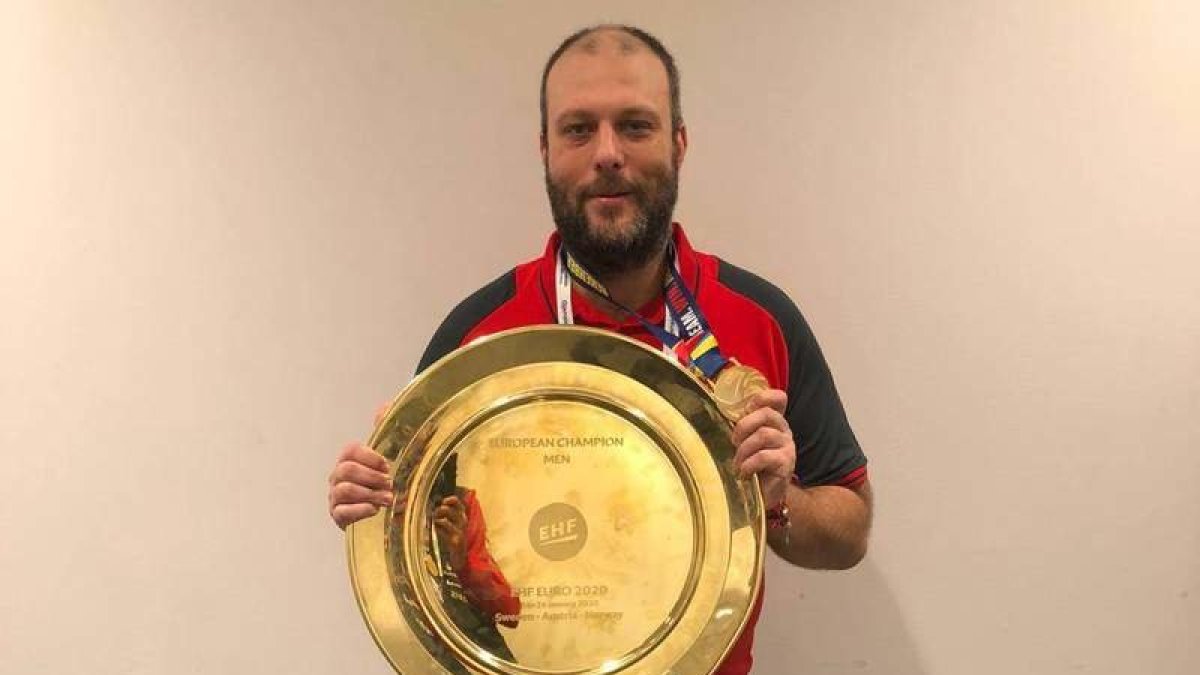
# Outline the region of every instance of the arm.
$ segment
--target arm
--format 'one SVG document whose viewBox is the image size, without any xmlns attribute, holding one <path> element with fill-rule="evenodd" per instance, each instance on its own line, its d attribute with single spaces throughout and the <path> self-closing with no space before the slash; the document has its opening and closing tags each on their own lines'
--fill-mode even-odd
<svg viewBox="0 0 1200 675">
<path fill-rule="evenodd" d="M 796 473 L 797 456 L 795 437 L 783 412 L 787 406 L 787 394 L 779 390 L 766 390 L 754 396 L 750 412 L 735 425 L 732 438 L 738 447 L 734 462 L 742 476 L 758 474 L 766 506 L 773 506 L 784 500 L 788 507 L 788 527 L 768 528 L 768 543 L 778 555 L 792 564 L 813 569 L 849 569 L 865 556 L 872 514 L 872 495 L 870 485 L 865 478 L 849 487 L 833 484 L 800 487 Z"/>
<path fill-rule="evenodd" d="M 778 556 L 795 565 L 811 569 L 848 569 L 860 562 L 866 553 L 873 510 L 873 497 L 869 481 L 865 481 L 854 489 L 838 486 L 823 486 L 803 488 L 793 483 L 788 486 L 786 497 L 789 510 L 790 528 L 773 528 L 768 531 L 768 543 Z"/>
<path fill-rule="evenodd" d="M 738 355 L 748 364 L 759 368 L 776 390 L 765 392 L 756 405 L 767 410 L 749 414 L 738 423 L 733 439 L 740 444 L 737 457 L 744 474 L 758 473 L 768 507 L 786 498 L 791 524 L 788 532 L 771 532 L 767 540 L 783 559 L 803 567 L 844 568 L 855 565 L 865 553 L 871 520 L 872 502 L 871 488 L 867 483 L 867 460 L 852 430 L 829 367 L 811 329 L 794 302 L 783 291 L 759 277 L 722 261 L 718 273 L 725 283 L 767 311 L 779 329 L 777 334 L 764 334 L 765 342 Z"/>
<path fill-rule="evenodd" d="M 502 616 L 495 622 L 510 628 L 517 628 L 521 604 L 487 548 L 486 527 L 481 506 L 473 491 L 468 491 L 464 497 L 466 514 L 464 530 L 464 544 L 465 554 L 456 570 L 470 603 L 490 617 Z"/>
</svg>

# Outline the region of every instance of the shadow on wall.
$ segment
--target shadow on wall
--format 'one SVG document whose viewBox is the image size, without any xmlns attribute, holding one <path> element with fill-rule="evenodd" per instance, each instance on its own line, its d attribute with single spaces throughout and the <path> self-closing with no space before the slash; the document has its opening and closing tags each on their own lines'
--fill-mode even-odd
<svg viewBox="0 0 1200 675">
<path fill-rule="evenodd" d="M 904 617 L 883 576 L 870 557 L 851 572 L 809 572 L 795 569 L 768 554 L 765 606 L 755 640 L 755 673 L 810 675 L 926 675 L 916 645 L 906 626 Z"/>
</svg>

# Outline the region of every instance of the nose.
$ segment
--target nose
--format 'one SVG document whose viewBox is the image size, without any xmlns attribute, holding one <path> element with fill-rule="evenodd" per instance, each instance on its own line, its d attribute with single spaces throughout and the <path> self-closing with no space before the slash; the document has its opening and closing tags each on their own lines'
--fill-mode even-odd
<svg viewBox="0 0 1200 675">
<path fill-rule="evenodd" d="M 595 170 L 601 173 L 617 171 L 623 168 L 625 160 L 618 135 L 612 125 L 608 123 L 602 123 L 597 130 L 594 160 Z"/>
</svg>

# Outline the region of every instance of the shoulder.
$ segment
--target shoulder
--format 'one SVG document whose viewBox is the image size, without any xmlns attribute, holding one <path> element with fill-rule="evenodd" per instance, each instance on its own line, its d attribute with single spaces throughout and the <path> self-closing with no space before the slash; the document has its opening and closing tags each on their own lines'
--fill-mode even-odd
<svg viewBox="0 0 1200 675">
<path fill-rule="evenodd" d="M 760 314 L 775 324 L 789 346 L 795 348 L 812 340 L 811 330 L 800 309 L 791 296 L 775 284 L 754 272 L 712 255 L 706 255 L 705 267 L 720 304 Z"/>
<path fill-rule="evenodd" d="M 476 336 L 505 329 L 539 322 L 547 312 L 546 301 L 538 283 L 538 261 L 531 261 L 512 268 L 468 295 L 451 310 L 435 331 L 417 367 L 418 373 Z"/>
<path fill-rule="evenodd" d="M 867 460 L 851 428 L 828 364 L 808 323 L 791 297 L 779 287 L 754 273 L 714 257 L 710 265 L 713 294 L 718 297 L 717 308 L 728 308 L 730 316 L 722 318 L 728 334 L 748 355 L 759 359 L 756 365 L 777 386 L 787 391 L 788 401 L 785 415 L 797 439 L 797 476 L 803 486 L 836 484 L 854 488 L 865 480 Z M 736 346 L 732 353 L 741 358 Z M 727 342 L 721 337 L 722 347 Z"/>
<path fill-rule="evenodd" d="M 755 273 L 716 257 L 716 280 L 720 285 L 745 298 L 769 313 L 783 326 L 803 319 L 800 310 L 790 296 L 776 285 Z"/>
<path fill-rule="evenodd" d="M 516 287 L 517 267 L 509 270 L 470 294 L 453 308 L 435 331 L 418 365 L 417 372 L 421 372 L 433 363 L 462 344 L 466 336 L 489 316 L 515 296 Z"/>
</svg>

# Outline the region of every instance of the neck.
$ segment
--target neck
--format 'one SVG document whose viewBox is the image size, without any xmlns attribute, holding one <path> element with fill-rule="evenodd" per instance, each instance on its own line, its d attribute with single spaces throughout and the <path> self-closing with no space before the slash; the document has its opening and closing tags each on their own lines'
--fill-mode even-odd
<svg viewBox="0 0 1200 675">
<path fill-rule="evenodd" d="M 612 299 L 631 310 L 636 311 L 650 301 L 661 296 L 667 268 L 665 247 L 662 253 L 653 257 L 648 263 L 638 268 L 605 277 L 600 279 L 609 293 Z M 616 307 L 601 299 L 588 289 L 576 284 L 583 292 L 591 297 L 595 305 L 613 318 L 624 318 L 624 314 Z"/>
</svg>

